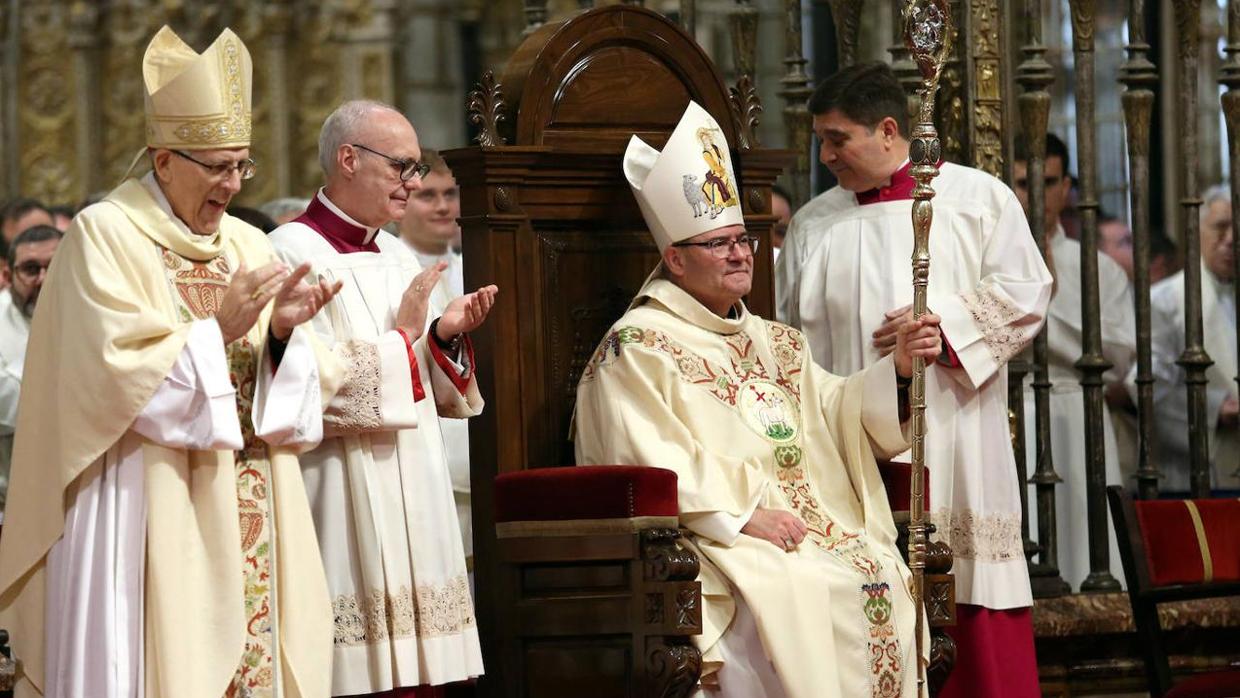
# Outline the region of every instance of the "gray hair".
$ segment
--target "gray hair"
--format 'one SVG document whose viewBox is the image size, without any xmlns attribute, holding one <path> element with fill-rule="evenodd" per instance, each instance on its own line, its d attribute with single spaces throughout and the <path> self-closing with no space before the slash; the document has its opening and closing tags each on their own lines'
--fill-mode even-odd
<svg viewBox="0 0 1240 698">
<path fill-rule="evenodd" d="M 310 202 L 308 199 L 288 197 L 271 200 L 257 207 L 259 211 L 276 221 L 291 213 L 296 213 L 299 215 L 306 210 Z"/>
<path fill-rule="evenodd" d="M 1225 184 L 1217 184 L 1208 188 L 1202 195 L 1203 202 L 1201 208 L 1201 214 L 1204 218 L 1209 207 L 1219 200 L 1231 203 L 1231 194 L 1230 187 Z"/>
<path fill-rule="evenodd" d="M 334 173 L 336 165 L 336 154 L 341 146 L 350 143 L 355 139 L 359 127 L 365 117 L 378 110 L 388 110 L 399 113 L 392 105 L 373 100 L 352 100 L 345 102 L 336 108 L 325 120 L 319 136 L 318 147 L 319 163 L 325 175 L 329 177 Z"/>
</svg>

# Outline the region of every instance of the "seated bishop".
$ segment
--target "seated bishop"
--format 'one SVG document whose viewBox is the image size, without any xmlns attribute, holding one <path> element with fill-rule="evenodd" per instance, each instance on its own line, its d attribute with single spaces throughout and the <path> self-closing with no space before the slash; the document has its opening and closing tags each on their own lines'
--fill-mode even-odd
<svg viewBox="0 0 1240 698">
<path fill-rule="evenodd" d="M 935 357 L 941 348 L 935 315 L 901 325 L 897 351 L 849 378 L 834 376 L 813 363 L 803 336 L 793 328 L 752 315 L 741 300 L 750 290 L 758 238 L 746 230 L 725 135 L 708 112 L 691 102 L 661 153 L 633 136 L 624 157 L 624 171 L 662 258 L 622 318 L 612 327 L 582 373 L 576 404 L 576 456 L 579 464 L 636 464 L 671 469 L 678 475 L 678 505 L 686 542 L 700 556 L 704 633 L 695 638 L 704 659 L 700 697 L 841 698 L 917 695 L 915 609 L 910 590 L 910 574 L 895 543 L 896 532 L 875 460 L 907 449 L 908 386 L 914 356 Z"/>
</svg>

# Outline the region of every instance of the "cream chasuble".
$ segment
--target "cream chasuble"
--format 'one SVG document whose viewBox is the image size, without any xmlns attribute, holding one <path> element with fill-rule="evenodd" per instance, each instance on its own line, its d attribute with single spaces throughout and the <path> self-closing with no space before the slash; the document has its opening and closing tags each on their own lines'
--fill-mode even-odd
<svg viewBox="0 0 1240 698">
<path fill-rule="evenodd" d="M 54 684 L 61 695 L 80 695 L 81 658 L 108 652 L 106 685 L 88 684 L 93 695 L 113 695 L 115 676 L 141 677 L 123 695 L 217 698 L 223 695 L 310 697 L 328 694 L 330 607 L 295 449 L 319 439 L 323 400 L 333 394 L 340 372 L 329 355 L 316 352 L 311 333 L 296 329 L 277 372 L 266 353 L 270 305 L 248 334 L 214 356 L 236 391 L 239 438 L 169 435 L 187 425 L 212 424 L 203 411 L 229 395 L 202 372 L 187 371 L 187 340 L 205 328 L 219 336 L 211 319 L 237 265 L 257 268 L 275 259 L 270 246 L 260 232 L 226 215 L 216 235 L 196 236 L 174 215 L 150 175 L 142 182 L 130 180 L 75 218 L 54 259 L 31 334 L 14 455 L 13 492 L 0 549 L 0 622 L 9 631 L 24 673 L 17 695 L 33 695 Z M 185 402 L 180 424 L 139 424 L 151 415 L 153 396 L 175 404 L 177 392 L 209 402 Z M 233 441 L 241 450 L 197 450 L 160 444 Z M 114 573 L 119 596 L 91 598 L 90 593 L 109 585 Z M 93 619 L 114 613 L 115 627 L 96 626 Z M 77 597 L 67 606 L 59 605 L 65 593 Z M 49 554 L 59 568 L 49 571 Z"/>
<path fill-rule="evenodd" d="M 945 162 L 935 182 L 934 215 L 930 238 L 929 310 L 941 316 L 943 336 L 955 354 L 954 366 L 935 363 L 926 370 L 926 462 L 930 472 L 931 520 L 953 549 L 957 601 L 998 610 L 1032 605 L 1032 598 L 1020 532 L 1021 512 L 1008 420 L 1006 362 L 1026 346 L 1040 329 L 1050 296 L 1051 278 L 1035 246 L 1018 199 L 1002 182 L 980 171 Z M 835 373 L 851 375 L 879 359 L 871 334 L 882 324 L 885 312 L 911 303 L 912 201 L 900 198 L 860 206 L 854 193 L 835 187 L 807 203 L 792 219 L 776 275 L 782 315 L 804 332 L 817 363 Z"/>
<path fill-rule="evenodd" d="M 327 574 L 335 617 L 332 695 L 360 694 L 423 684 L 444 684 L 482 674 L 483 666 L 444 444 L 439 425 L 440 416 L 463 418 L 480 413 L 483 404 L 472 374 L 472 354 L 467 341 L 462 367 L 453 365 L 426 333 L 410 346 L 393 325 L 402 294 L 420 269 L 413 255 L 398 238 L 353 222 L 320 192 L 304 216 L 269 235 L 281 258 L 292 264 L 310 261 L 313 273 L 330 281 L 344 280 L 344 290 L 312 321 L 315 332 L 347 366 L 346 380 L 325 414 L 327 437 L 319 447 L 300 458 Z M 342 254 L 329 238 L 350 251 Z"/>
<path fill-rule="evenodd" d="M 1053 465 L 1064 482 L 1055 488 L 1059 570 L 1062 578 L 1076 589 L 1090 572 L 1088 536 L 1085 414 L 1080 372 L 1073 366 L 1082 354 L 1082 303 L 1079 242 L 1067 237 L 1060 226 L 1050 240 L 1057 282 L 1047 315 L 1048 371 L 1052 385 L 1049 397 Z M 1124 380 L 1136 359 L 1134 305 L 1126 274 L 1116 262 L 1102 253 L 1098 253 L 1102 354 L 1113 366 L 1102 377 L 1107 385 Z M 1105 485 L 1125 484 L 1121 476 L 1116 438 L 1109 408 L 1104 401 L 1103 436 L 1105 455 Z M 1107 517 L 1111 574 L 1123 584 L 1124 576 L 1111 520 Z M 1024 383 L 1024 405 L 1026 424 L 1033 424 L 1035 403 L 1031 374 Z M 1036 438 L 1029 437 L 1025 442 L 1027 464 L 1036 464 Z M 1037 506 L 1029 506 L 1030 531 L 1037 531 Z M 1028 502 L 1036 502 L 1036 487 L 1028 485 Z"/>
<path fill-rule="evenodd" d="M 753 316 L 739 304 L 737 319 L 719 318 L 667 279 L 654 278 L 640 291 L 633 307 L 615 324 L 583 371 L 576 402 L 576 451 L 578 464 L 638 464 L 672 469 L 678 476 L 680 518 L 702 563 L 703 634 L 694 638 L 704 654 L 704 686 L 722 678 L 720 688 L 728 696 L 727 665 L 720 667 L 727 633 L 744 633 L 736 624 L 755 624 L 764 651 L 745 657 L 750 662 L 771 661 L 782 693 L 790 698 L 845 698 L 916 695 L 914 612 L 908 586 L 910 574 L 894 544 L 895 529 L 874 458 L 908 448 L 899 422 L 895 373 L 890 358 L 848 379 L 833 376 L 812 363 L 803 335 L 788 327 Z M 807 524 L 810 533 L 797 549 L 788 553 L 767 541 L 738 533 L 756 506 L 793 512 Z M 737 600 L 742 600 L 750 613 L 737 618 Z"/>
</svg>

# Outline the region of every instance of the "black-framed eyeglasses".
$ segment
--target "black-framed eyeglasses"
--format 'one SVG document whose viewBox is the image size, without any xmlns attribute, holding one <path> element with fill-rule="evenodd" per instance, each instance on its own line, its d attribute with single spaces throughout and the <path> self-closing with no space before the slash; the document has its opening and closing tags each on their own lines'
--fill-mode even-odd
<svg viewBox="0 0 1240 698">
<path fill-rule="evenodd" d="M 352 143 L 351 146 L 368 152 L 381 157 L 385 159 L 398 168 L 399 172 L 399 177 L 401 181 L 408 181 L 416 175 L 422 180 L 430 173 L 431 167 L 429 164 L 411 159 L 399 159 L 383 153 L 361 144 Z"/>
<path fill-rule="evenodd" d="M 759 239 L 756 235 L 745 234 L 734 238 L 721 238 L 700 242 L 682 242 L 672 243 L 677 247 L 686 247 L 693 246 L 705 248 L 712 256 L 722 259 L 728 257 L 734 245 L 749 249 L 749 253 L 756 254 L 759 246 Z"/>
<path fill-rule="evenodd" d="M 28 282 L 36 280 L 41 274 L 49 269 L 50 265 L 50 261 L 46 263 L 42 263 L 33 260 L 29 260 L 20 264 L 16 265 L 15 270 L 18 276 Z"/>
<path fill-rule="evenodd" d="M 200 166 L 209 172 L 213 177 L 221 179 L 227 178 L 234 172 L 238 173 L 241 180 L 249 180 L 255 175 L 256 165 L 254 159 L 247 159 L 234 163 L 222 163 L 214 164 L 203 162 L 180 150 L 172 149 L 171 152 Z"/>
</svg>

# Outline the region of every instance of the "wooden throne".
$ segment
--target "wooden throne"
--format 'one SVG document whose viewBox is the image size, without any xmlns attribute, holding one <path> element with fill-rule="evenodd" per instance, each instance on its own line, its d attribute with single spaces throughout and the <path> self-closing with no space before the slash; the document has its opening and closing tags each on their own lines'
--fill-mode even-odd
<svg viewBox="0 0 1240 698">
<path fill-rule="evenodd" d="M 794 153 L 760 148 L 754 135 L 761 108 L 747 77 L 730 90 L 709 58 L 688 34 L 659 14 L 633 5 L 612 5 L 541 27 L 524 39 L 498 80 L 489 72 L 469 100 L 469 115 L 479 128 L 478 146 L 444 152 L 460 186 L 466 287 L 497 283 L 501 291 L 489 321 L 474 335 L 480 387 L 490 404 L 470 428 L 478 624 L 487 668 L 478 695 L 492 697 L 655 698 L 688 696 L 697 681 L 701 658 L 688 639 L 701 630 L 697 559 L 677 543 L 674 479 L 669 471 L 648 468 L 612 469 L 550 469 L 574 464 L 569 429 L 579 374 L 606 331 L 621 314 L 659 258 L 620 167 L 624 150 L 632 134 L 661 149 L 690 98 L 709 110 L 722 126 L 731 148 L 748 230 L 763 238 L 748 307 L 760 316 L 773 317 L 770 188 Z"/>
</svg>

